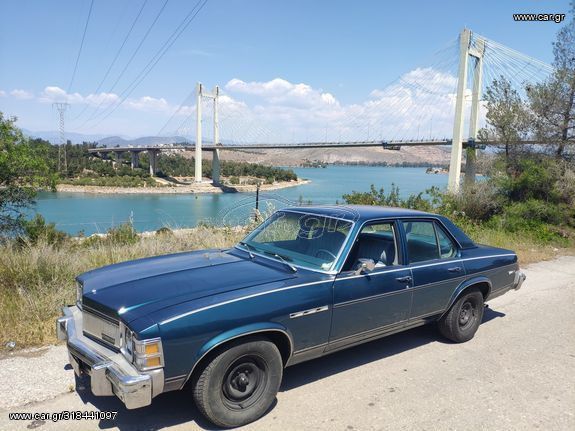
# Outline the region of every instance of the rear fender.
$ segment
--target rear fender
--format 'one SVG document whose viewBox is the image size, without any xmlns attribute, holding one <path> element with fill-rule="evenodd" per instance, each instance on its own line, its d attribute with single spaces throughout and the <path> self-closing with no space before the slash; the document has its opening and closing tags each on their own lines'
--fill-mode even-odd
<svg viewBox="0 0 575 431">
<path fill-rule="evenodd" d="M 443 314 L 447 313 L 449 310 L 459 297 L 463 291 L 472 286 L 478 284 L 485 284 L 489 287 L 486 293 L 484 293 L 484 298 L 487 299 L 491 293 L 492 285 L 490 279 L 484 276 L 477 276 L 463 282 L 458 286 L 454 292 L 451 297 L 444 313 Z"/>
</svg>

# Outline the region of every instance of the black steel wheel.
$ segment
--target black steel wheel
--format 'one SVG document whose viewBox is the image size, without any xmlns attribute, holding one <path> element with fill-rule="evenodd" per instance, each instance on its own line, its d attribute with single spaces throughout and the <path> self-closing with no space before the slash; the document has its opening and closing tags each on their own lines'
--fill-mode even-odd
<svg viewBox="0 0 575 431">
<path fill-rule="evenodd" d="M 240 340 L 231 343 L 218 351 L 204 366 L 198 373 L 193 386 L 194 399 L 199 410 L 206 418 L 216 425 L 222 427 L 235 427 L 244 425 L 258 419 L 267 412 L 275 398 L 281 382 L 283 370 L 283 364 L 280 352 L 274 344 L 265 338 L 249 338 L 242 341 Z"/>
<path fill-rule="evenodd" d="M 452 341 L 459 343 L 467 341 L 473 338 L 483 318 L 484 302 L 482 293 L 478 290 L 473 289 L 466 292 L 457 300 L 449 310 L 438 322 L 439 329 L 443 336 Z"/>
</svg>

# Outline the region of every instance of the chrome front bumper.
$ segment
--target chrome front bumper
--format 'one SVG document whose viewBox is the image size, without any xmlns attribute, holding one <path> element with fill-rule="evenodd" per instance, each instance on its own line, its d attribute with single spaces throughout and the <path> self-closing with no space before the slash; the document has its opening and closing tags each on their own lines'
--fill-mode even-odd
<svg viewBox="0 0 575 431">
<path fill-rule="evenodd" d="M 77 306 L 63 307 L 63 316 L 57 319 L 57 334 L 59 339 L 67 342 L 70 363 L 78 376 L 84 373 L 90 375 L 92 393 L 97 396 L 111 396 L 116 395 L 125 405 L 128 410 L 143 407 L 151 404 L 152 398 L 161 393 L 164 387 L 164 377 L 163 368 L 147 372 L 140 372 L 120 353 L 109 349 L 84 336 L 82 330 L 82 313 Z"/>
<path fill-rule="evenodd" d="M 526 278 L 526 274 L 519 270 L 518 269 L 515 273 L 514 283 L 512 288 L 515 290 L 519 290 L 521 287 Z"/>
</svg>

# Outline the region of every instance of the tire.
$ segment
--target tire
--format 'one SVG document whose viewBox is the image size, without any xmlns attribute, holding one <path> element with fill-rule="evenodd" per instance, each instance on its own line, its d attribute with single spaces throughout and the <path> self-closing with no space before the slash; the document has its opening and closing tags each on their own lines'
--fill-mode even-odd
<svg viewBox="0 0 575 431">
<path fill-rule="evenodd" d="M 475 289 L 467 292 L 460 297 L 456 301 L 449 310 L 438 322 L 439 329 L 442 335 L 453 342 L 460 343 L 468 341 L 473 338 L 483 318 L 484 304 L 483 296 L 481 292 Z"/>
<path fill-rule="evenodd" d="M 264 338 L 259 337 L 231 343 L 214 355 L 200 372 L 193 387 L 193 394 L 194 400 L 200 412 L 210 421 L 217 426 L 226 428 L 242 426 L 258 419 L 266 413 L 274 401 L 282 380 L 283 368 L 282 357 L 276 345 Z"/>
</svg>

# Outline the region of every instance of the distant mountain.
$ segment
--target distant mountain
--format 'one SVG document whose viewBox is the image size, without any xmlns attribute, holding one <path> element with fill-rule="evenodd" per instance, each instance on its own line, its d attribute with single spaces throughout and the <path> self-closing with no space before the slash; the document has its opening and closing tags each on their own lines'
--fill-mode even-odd
<svg viewBox="0 0 575 431">
<path fill-rule="evenodd" d="M 69 140 L 75 144 L 79 144 L 83 142 L 97 142 L 106 137 L 108 135 L 100 134 L 85 134 L 70 132 L 66 132 L 65 135 L 67 140 Z M 25 129 L 22 129 L 22 132 L 27 136 L 31 138 L 38 138 L 43 139 L 52 143 L 53 144 L 58 144 L 60 141 L 60 136 L 59 131 L 33 131 Z"/>
<path fill-rule="evenodd" d="M 156 136 L 150 136 L 133 139 L 127 139 L 117 136 L 111 136 L 98 140 L 98 145 L 108 147 L 130 147 L 153 146 L 187 142 L 185 143 L 193 143 L 189 139 L 179 136 L 164 136 L 160 137 Z"/>
<path fill-rule="evenodd" d="M 194 143 L 185 137 L 177 136 L 149 136 L 134 138 L 126 136 L 113 136 L 102 134 L 84 134 L 72 132 L 65 132 L 66 139 L 75 144 L 80 144 L 84 142 L 97 142 L 99 146 L 113 147 L 120 146 L 153 146 L 187 142 L 188 143 Z M 55 144 L 60 143 L 60 135 L 58 131 L 34 131 L 22 129 L 23 133 L 30 138 L 40 138 Z"/>
</svg>

